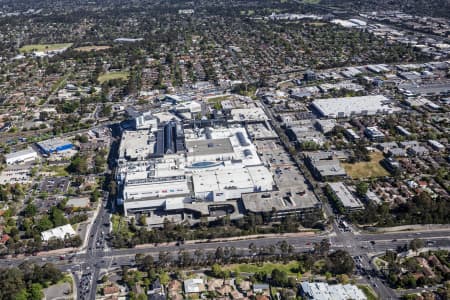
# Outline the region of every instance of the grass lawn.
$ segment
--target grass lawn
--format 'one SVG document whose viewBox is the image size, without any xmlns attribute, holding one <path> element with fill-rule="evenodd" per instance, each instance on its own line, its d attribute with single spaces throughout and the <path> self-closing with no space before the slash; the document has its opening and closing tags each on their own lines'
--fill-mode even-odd
<svg viewBox="0 0 450 300">
<path fill-rule="evenodd" d="M 69 174 L 65 168 L 64 166 L 44 166 L 42 170 L 44 172 L 52 172 L 56 175 L 54 176 L 60 176 L 62 177 L 69 176 Z"/>
<path fill-rule="evenodd" d="M 292 261 L 287 264 L 277 263 L 265 263 L 261 265 L 253 264 L 236 264 L 224 267 L 225 269 L 229 269 L 236 272 L 243 273 L 255 273 L 259 271 L 263 271 L 269 274 L 275 269 L 280 269 L 278 270 L 284 271 L 291 276 L 296 276 L 299 265 L 297 261 Z"/>
<path fill-rule="evenodd" d="M 72 276 L 68 275 L 70 274 L 65 274 L 58 282 L 58 284 L 65 283 L 70 283 L 68 284 L 73 285 L 73 281 Z"/>
<path fill-rule="evenodd" d="M 125 218 L 117 215 L 112 215 L 111 219 L 112 229 L 113 232 L 119 232 L 123 234 L 124 235 L 132 236 L 132 234 L 128 229 L 128 224 Z"/>
<path fill-rule="evenodd" d="M 359 179 L 377 177 L 389 176 L 389 172 L 381 166 L 380 162 L 384 157 L 381 152 L 375 152 L 370 154 L 371 160 L 368 162 L 359 162 L 352 164 L 347 163 L 343 163 L 342 165 L 346 171 L 349 176 L 354 179 Z"/>
<path fill-rule="evenodd" d="M 366 296 L 368 300 L 377 300 L 379 299 L 377 295 L 373 290 L 372 288 L 366 285 L 358 285 L 358 288 L 362 290 Z"/>
<path fill-rule="evenodd" d="M 99 51 L 109 49 L 112 47 L 108 46 L 83 46 L 73 49 L 76 51 L 82 52 Z"/>
<path fill-rule="evenodd" d="M 322 26 L 327 25 L 327 23 L 321 22 L 313 22 L 309 23 L 310 25 L 315 26 Z"/>
<path fill-rule="evenodd" d="M 101 84 L 107 81 L 116 79 L 120 79 L 127 80 L 129 76 L 129 72 L 125 71 L 120 71 L 118 72 L 110 72 L 102 74 L 98 77 L 98 80 Z"/>
<path fill-rule="evenodd" d="M 212 104 L 214 108 L 218 109 L 222 109 L 221 102 L 230 98 L 230 95 L 224 95 L 222 96 L 212 97 L 208 99 L 207 98 L 208 103 Z"/>
<path fill-rule="evenodd" d="M 314 262 L 314 267 L 320 272 L 325 269 L 326 265 L 326 261 L 323 259 L 319 260 Z"/>
<path fill-rule="evenodd" d="M 221 102 L 230 98 L 232 96 L 230 95 L 221 95 L 223 96 L 212 97 L 207 99 L 208 102 L 211 103 Z"/>
<path fill-rule="evenodd" d="M 389 264 L 386 261 L 380 258 L 376 257 L 374 260 L 374 262 L 377 266 L 379 268 L 385 267 Z"/>
<path fill-rule="evenodd" d="M 25 53 L 37 51 L 50 51 L 59 50 L 70 47 L 73 43 L 61 43 L 57 44 L 34 44 L 26 45 L 20 48 L 19 50 L 21 53 Z"/>
</svg>

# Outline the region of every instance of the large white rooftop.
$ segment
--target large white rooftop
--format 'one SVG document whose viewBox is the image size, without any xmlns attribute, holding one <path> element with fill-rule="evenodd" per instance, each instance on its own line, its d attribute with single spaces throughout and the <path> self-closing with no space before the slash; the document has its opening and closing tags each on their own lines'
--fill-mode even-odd
<svg viewBox="0 0 450 300">
<path fill-rule="evenodd" d="M 245 167 L 241 165 L 234 166 L 223 166 L 217 169 L 211 169 L 196 171 L 193 175 L 193 183 L 195 194 L 212 191 L 222 191 L 228 189 L 254 189 L 271 190 L 273 183 L 272 175 L 266 167 L 262 166 Z"/>
<path fill-rule="evenodd" d="M 327 283 L 319 282 L 312 282 L 314 283 L 306 282 L 301 282 L 301 288 L 303 293 L 306 299 L 323 300 L 350 300 L 348 299 L 357 300 L 366 300 L 367 298 L 363 292 L 357 286 L 348 284 L 344 285 L 339 284 L 331 285 Z"/>
<path fill-rule="evenodd" d="M 370 96 L 349 97 L 339 98 L 317 99 L 312 104 L 315 109 L 323 116 L 333 118 L 341 118 L 356 115 L 365 115 L 386 114 L 390 114 L 400 109 L 393 106 L 392 102 L 389 99 L 382 95 L 368 95 Z"/>
<path fill-rule="evenodd" d="M 38 156 L 36 151 L 30 147 L 29 148 L 15 152 L 11 153 L 5 155 L 5 159 L 8 164 L 10 164 L 18 162 L 32 160 L 36 158 Z"/>
<path fill-rule="evenodd" d="M 47 241 L 53 238 L 58 239 L 63 239 L 67 236 L 71 237 L 72 236 L 76 235 L 76 233 L 73 228 L 70 224 L 67 224 L 62 226 L 58 227 L 45 231 L 42 232 L 41 235 L 43 241 Z"/>
</svg>

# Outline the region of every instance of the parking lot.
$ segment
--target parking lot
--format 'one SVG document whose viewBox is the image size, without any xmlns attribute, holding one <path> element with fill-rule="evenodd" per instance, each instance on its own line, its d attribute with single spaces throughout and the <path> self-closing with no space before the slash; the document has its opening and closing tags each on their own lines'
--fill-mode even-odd
<svg viewBox="0 0 450 300">
<path fill-rule="evenodd" d="M 269 166 L 270 170 L 274 176 L 274 181 L 279 188 L 286 188 L 299 185 L 304 184 L 306 189 L 305 179 L 298 169 L 289 153 L 288 154 L 279 142 L 271 140 L 265 141 L 256 141 L 255 144 L 258 150 L 258 152 L 264 164 Z"/>
<path fill-rule="evenodd" d="M 69 177 L 51 177 L 49 178 L 45 178 L 41 183 L 37 191 L 43 193 L 52 194 L 56 194 L 65 193 L 69 187 L 70 181 Z"/>
</svg>

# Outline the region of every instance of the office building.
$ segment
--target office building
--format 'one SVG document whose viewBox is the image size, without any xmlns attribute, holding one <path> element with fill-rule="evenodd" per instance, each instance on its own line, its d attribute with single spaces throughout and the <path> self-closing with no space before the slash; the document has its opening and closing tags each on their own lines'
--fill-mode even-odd
<svg viewBox="0 0 450 300">
<path fill-rule="evenodd" d="M 364 131 L 364 134 L 372 141 L 382 142 L 385 138 L 385 134 L 378 129 L 378 127 L 374 126 L 370 127 L 366 127 Z"/>
<path fill-rule="evenodd" d="M 305 152 L 305 162 L 307 166 L 311 171 L 314 176 L 318 179 L 324 181 L 339 178 L 343 178 L 347 176 L 345 169 L 341 165 L 340 160 L 348 157 L 344 154 L 339 152 L 323 151 L 316 152 Z"/>
<path fill-rule="evenodd" d="M 349 212 L 351 211 L 360 210 L 364 208 L 364 206 L 359 199 L 357 199 L 344 183 L 340 182 L 329 182 L 328 185 L 333 193 L 334 195 L 341 204 L 345 210 Z"/>
</svg>

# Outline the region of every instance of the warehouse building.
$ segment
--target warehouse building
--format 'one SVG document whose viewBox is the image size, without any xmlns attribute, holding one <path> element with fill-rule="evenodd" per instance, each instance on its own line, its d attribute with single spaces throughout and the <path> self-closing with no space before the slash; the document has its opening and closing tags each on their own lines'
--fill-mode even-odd
<svg viewBox="0 0 450 300">
<path fill-rule="evenodd" d="M 70 142 L 66 140 L 59 138 L 55 138 L 53 139 L 47 140 L 37 143 L 38 146 L 44 154 L 49 155 L 53 154 L 54 153 L 58 153 L 70 150 L 73 148 L 73 144 Z"/>
<path fill-rule="evenodd" d="M 38 156 L 37 152 L 33 149 L 32 148 L 28 148 L 23 150 L 11 153 L 5 155 L 5 160 L 8 165 L 23 163 L 32 161 L 37 160 Z"/>
<path fill-rule="evenodd" d="M 344 118 L 352 116 L 363 115 L 390 114 L 400 109 L 395 107 L 394 107 L 391 101 L 383 95 L 368 95 L 370 96 L 350 97 L 339 98 L 319 99 L 313 101 L 312 106 L 321 116 L 331 118 Z"/>
</svg>

